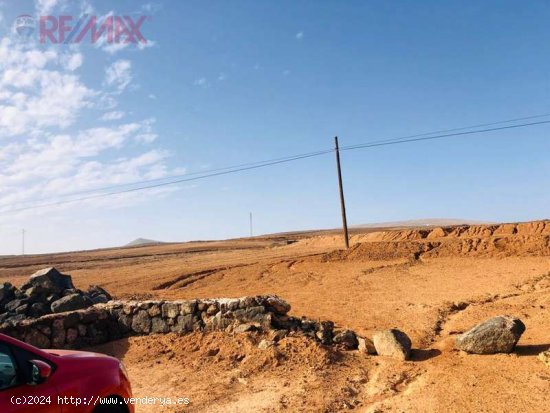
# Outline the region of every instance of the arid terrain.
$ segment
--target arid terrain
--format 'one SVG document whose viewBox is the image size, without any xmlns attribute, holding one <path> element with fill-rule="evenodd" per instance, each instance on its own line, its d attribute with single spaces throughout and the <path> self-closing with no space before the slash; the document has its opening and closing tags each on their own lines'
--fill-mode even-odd
<svg viewBox="0 0 550 413">
<path fill-rule="evenodd" d="M 83 289 L 97 283 L 120 299 L 236 297 L 261 294 L 276 294 L 292 305 L 291 315 L 330 320 L 370 338 L 375 330 L 395 327 L 407 333 L 413 341 L 413 359 L 405 361 L 324 347 L 304 337 L 287 337 L 265 351 L 257 347 L 261 337 L 254 334 L 194 333 L 183 336 L 172 334 L 128 338 L 93 348 L 121 358 L 127 366 L 136 397 L 189 397 L 189 406 L 138 406 L 137 412 L 337 412 L 352 409 L 361 412 L 543 412 L 550 406 L 550 370 L 536 356 L 550 347 L 550 221 L 533 223 L 385 230 L 370 228 L 353 232 L 350 250 L 344 250 L 341 234 L 333 231 L 283 234 L 248 239 L 172 244 L 34 256 L 0 258 L 0 280 L 20 284 L 34 271 L 49 265 L 72 275 L 76 286 Z M 471 355 L 453 349 L 455 336 L 488 317 L 507 313 L 521 319 L 527 328 L 513 354 Z"/>
</svg>

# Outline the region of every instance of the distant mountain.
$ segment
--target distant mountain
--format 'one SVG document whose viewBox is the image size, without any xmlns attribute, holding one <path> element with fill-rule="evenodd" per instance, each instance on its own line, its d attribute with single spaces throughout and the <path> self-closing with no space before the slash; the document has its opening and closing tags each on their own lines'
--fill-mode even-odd
<svg viewBox="0 0 550 413">
<path fill-rule="evenodd" d="M 159 241 L 142 238 L 138 238 L 123 246 L 127 247 L 144 246 L 148 245 L 163 244 L 163 242 Z"/>
<path fill-rule="evenodd" d="M 462 219 L 431 218 L 433 219 L 426 219 L 410 220 L 387 222 L 363 224 L 351 226 L 351 228 L 382 228 L 405 227 L 439 226 L 473 225 L 493 224 L 494 222 L 479 221 Z"/>
</svg>

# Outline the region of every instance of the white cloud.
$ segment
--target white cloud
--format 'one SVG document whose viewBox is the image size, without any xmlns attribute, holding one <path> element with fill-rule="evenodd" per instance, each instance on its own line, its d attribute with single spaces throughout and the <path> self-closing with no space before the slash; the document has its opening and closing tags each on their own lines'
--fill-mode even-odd
<svg viewBox="0 0 550 413">
<path fill-rule="evenodd" d="M 36 0 L 36 5 L 37 11 L 39 15 L 49 15 L 57 5 L 58 5 L 62 2 L 59 0 Z"/>
<path fill-rule="evenodd" d="M 285 76 L 287 76 L 291 74 L 291 71 L 287 69 L 285 70 L 283 70 L 282 74 Z"/>
<path fill-rule="evenodd" d="M 202 77 L 197 79 L 192 83 L 196 86 L 204 87 L 208 86 L 208 82 L 206 78 Z"/>
<path fill-rule="evenodd" d="M 111 65 L 106 68 L 105 75 L 105 81 L 107 85 L 115 87 L 119 93 L 123 91 L 130 83 L 132 79 L 131 66 L 131 61 L 121 59 L 116 61 Z"/>
<path fill-rule="evenodd" d="M 154 94 L 149 94 L 148 96 L 149 98 L 154 100 L 157 99 L 156 95 Z"/>
<path fill-rule="evenodd" d="M 217 79 L 219 81 L 223 81 L 228 77 L 224 74 L 226 73 L 220 73 L 220 74 Z"/>
<path fill-rule="evenodd" d="M 128 145 L 145 134 L 151 134 L 151 120 L 135 123 L 128 123 L 112 128 L 101 127 L 83 130 L 75 135 L 66 134 L 52 135 L 44 139 L 30 139 L 3 147 L 0 151 L 0 205 L 9 205 L 44 198 L 54 198 L 58 196 L 82 190 L 149 179 L 153 175 L 157 178 L 172 174 L 165 162 L 170 153 L 159 149 L 151 149 L 147 152 L 130 157 L 120 157 L 115 154 L 123 154 Z M 111 154 L 112 160 L 101 159 L 99 155 Z"/>
<path fill-rule="evenodd" d="M 64 66 L 67 70 L 73 71 L 77 69 L 82 66 L 83 62 L 83 55 L 80 53 L 76 53 L 65 57 L 63 62 Z"/>
<path fill-rule="evenodd" d="M 302 40 L 304 36 L 304 32 L 302 31 L 298 31 L 300 32 L 296 33 L 295 38 L 298 40 Z"/>
<path fill-rule="evenodd" d="M 109 121 L 114 120 L 118 120 L 124 117 L 125 113 L 122 111 L 112 111 L 104 114 L 101 118 L 101 120 Z"/>
<path fill-rule="evenodd" d="M 31 49 L 26 46 L 14 43 L 9 38 L 1 38 L 0 43 L 0 138 L 25 134 L 34 134 L 42 128 L 53 126 L 64 128 L 70 125 L 74 122 L 81 110 L 90 104 L 90 99 L 96 93 L 84 85 L 78 76 L 58 70 L 68 58 L 60 55 L 56 50 L 41 50 Z M 74 67 L 78 62 L 73 61 L 70 66 Z"/>
</svg>

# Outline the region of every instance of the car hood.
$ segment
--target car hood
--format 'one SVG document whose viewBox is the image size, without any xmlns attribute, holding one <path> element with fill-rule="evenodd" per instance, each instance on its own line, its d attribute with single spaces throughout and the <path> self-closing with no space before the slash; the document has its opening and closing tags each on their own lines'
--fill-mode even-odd
<svg viewBox="0 0 550 413">
<path fill-rule="evenodd" d="M 91 357 L 98 358 L 98 357 L 105 358 L 111 358 L 105 354 L 83 351 L 67 350 L 53 349 L 43 350 L 50 354 L 55 356 L 59 356 L 65 358 Z"/>
</svg>

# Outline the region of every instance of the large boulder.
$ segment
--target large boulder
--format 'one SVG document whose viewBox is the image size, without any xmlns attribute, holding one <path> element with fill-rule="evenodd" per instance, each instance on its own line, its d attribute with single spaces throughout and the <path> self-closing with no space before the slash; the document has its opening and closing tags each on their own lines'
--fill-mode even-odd
<svg viewBox="0 0 550 413">
<path fill-rule="evenodd" d="M 34 287 L 42 294 L 48 295 L 53 294 L 60 294 L 65 290 L 70 289 L 74 289 L 71 276 L 60 273 L 57 269 L 50 267 L 38 271 L 33 274 L 25 285 L 20 288 L 23 290 L 28 290 Z"/>
<path fill-rule="evenodd" d="M 92 303 L 89 298 L 77 293 L 60 298 L 51 304 L 51 309 L 53 313 L 58 313 L 77 310 L 89 307 Z"/>
<path fill-rule="evenodd" d="M 389 330 L 378 331 L 373 336 L 373 341 L 377 354 L 383 356 L 388 356 L 402 360 L 407 360 L 410 356 L 412 344 L 410 338 L 402 331 L 395 329 L 387 329 Z"/>
<path fill-rule="evenodd" d="M 525 330 L 525 325 L 521 320 L 507 315 L 502 315 L 487 320 L 477 325 L 468 331 L 458 336 L 455 341 L 455 345 L 459 349 L 469 353 L 478 354 L 511 353 Z"/>
</svg>

